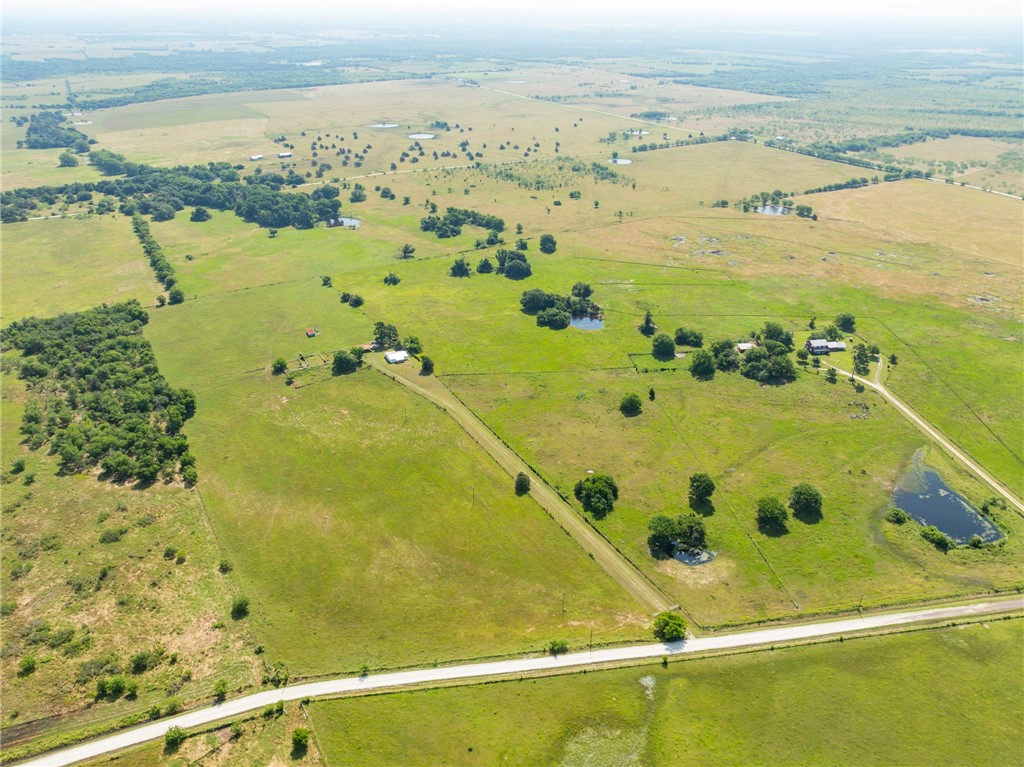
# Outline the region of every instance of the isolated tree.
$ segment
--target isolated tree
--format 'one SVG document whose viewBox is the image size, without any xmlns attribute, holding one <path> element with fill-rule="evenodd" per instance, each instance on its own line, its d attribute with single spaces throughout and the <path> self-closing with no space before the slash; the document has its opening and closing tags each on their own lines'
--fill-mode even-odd
<svg viewBox="0 0 1024 767">
<path fill-rule="evenodd" d="M 685 638 L 686 626 L 684 619 L 676 613 L 668 612 L 663 612 L 658 614 L 654 620 L 653 627 L 653 633 L 656 638 L 665 642 L 676 641 Z"/>
<path fill-rule="evenodd" d="M 696 505 L 708 501 L 711 497 L 716 488 L 714 481 L 708 473 L 701 472 L 690 475 L 689 482 L 689 492 L 688 496 L 690 505 Z"/>
<path fill-rule="evenodd" d="M 277 357 L 272 364 L 271 368 L 273 375 L 279 375 L 284 373 L 287 371 L 288 365 L 287 361 L 282 357 Z"/>
<path fill-rule="evenodd" d="M 417 248 L 409 244 L 405 244 L 401 246 L 399 253 L 399 258 L 404 259 L 411 259 Z"/>
<path fill-rule="evenodd" d="M 398 284 L 401 282 L 401 278 L 397 274 L 393 272 L 389 272 L 383 280 L 385 284 L 393 286 Z"/>
<path fill-rule="evenodd" d="M 477 266 L 476 271 L 483 274 L 491 273 L 495 270 L 493 264 L 489 258 L 485 257 L 479 261 Z"/>
<path fill-rule="evenodd" d="M 675 354 L 675 343 L 670 335 L 663 333 L 659 333 L 653 338 L 652 345 L 652 353 L 654 357 L 660 360 L 666 360 L 674 358 Z"/>
<path fill-rule="evenodd" d="M 713 376 L 716 368 L 716 361 L 714 356 L 711 351 L 702 348 L 695 351 L 691 356 L 690 367 L 691 374 L 698 378 L 709 378 Z"/>
<path fill-rule="evenodd" d="M 417 336 L 409 336 L 402 343 L 402 347 L 412 355 L 419 355 L 422 351 L 422 344 Z"/>
<path fill-rule="evenodd" d="M 328 275 L 321 275 L 321 283 L 323 287 L 333 287 L 332 277 Z"/>
<path fill-rule="evenodd" d="M 183 303 L 185 297 L 183 289 L 176 287 L 170 289 L 168 296 L 169 303 L 173 305 Z"/>
<path fill-rule="evenodd" d="M 71 151 L 67 150 L 60 154 L 59 159 L 59 167 L 76 167 L 80 164 L 78 159 Z"/>
<path fill-rule="evenodd" d="M 421 359 L 421 369 L 420 371 L 421 375 L 432 375 L 434 372 L 434 361 L 428 356 L 423 356 Z"/>
<path fill-rule="evenodd" d="M 292 746 L 293 754 L 300 756 L 305 753 L 308 749 L 310 734 L 308 728 L 296 728 L 292 733 Z"/>
<path fill-rule="evenodd" d="M 703 343 L 703 334 L 695 330 L 680 327 L 675 330 L 675 343 L 682 346 L 697 347 L 701 347 Z"/>
<path fill-rule="evenodd" d="M 657 330 L 657 325 L 654 323 L 651 312 L 648 310 L 645 314 L 643 322 L 640 327 L 640 331 L 644 336 L 653 336 Z"/>
<path fill-rule="evenodd" d="M 209 221 L 212 217 L 212 215 L 205 207 L 198 206 L 193 209 L 189 219 L 193 222 L 202 222 Z"/>
<path fill-rule="evenodd" d="M 469 277 L 471 273 L 469 262 L 465 258 L 461 257 L 454 262 L 449 271 L 450 276 L 455 277 Z"/>
<path fill-rule="evenodd" d="M 764 496 L 757 501 L 756 508 L 756 516 L 759 526 L 765 528 L 780 527 L 784 525 L 788 517 L 788 513 L 785 507 L 779 499 L 773 496 Z"/>
<path fill-rule="evenodd" d="M 332 365 L 332 374 L 336 376 L 349 374 L 355 372 L 358 368 L 360 363 L 349 351 L 341 350 L 334 354 Z"/>
<path fill-rule="evenodd" d="M 571 294 L 576 297 L 585 299 L 590 297 L 593 293 L 593 289 L 589 284 L 582 282 L 577 282 L 572 286 Z"/>
<path fill-rule="evenodd" d="M 642 401 L 639 395 L 635 393 L 628 393 L 621 398 L 620 405 L 620 411 L 629 418 L 641 414 L 642 410 Z"/>
<path fill-rule="evenodd" d="M 838 379 L 837 374 L 835 368 L 830 367 L 825 375 L 825 379 L 828 383 L 832 384 L 836 383 Z"/>
<path fill-rule="evenodd" d="M 349 299 L 348 303 L 351 307 L 356 308 L 361 307 L 364 303 L 364 299 L 360 295 L 356 294 L 352 294 Z"/>
<path fill-rule="evenodd" d="M 809 351 L 805 348 L 801 348 L 797 350 L 796 355 L 799 361 L 805 364 L 809 356 Z"/>
<path fill-rule="evenodd" d="M 853 333 L 855 330 L 855 317 L 849 313 L 840 313 L 834 320 L 835 325 L 845 332 L 848 333 Z"/>
<path fill-rule="evenodd" d="M 215 684 L 213 689 L 215 701 L 223 701 L 227 696 L 229 686 L 227 680 L 221 678 Z"/>
<path fill-rule="evenodd" d="M 530 492 L 531 481 L 528 475 L 520 471 L 516 476 L 514 484 L 515 492 L 518 495 L 524 495 Z"/>
<path fill-rule="evenodd" d="M 164 746 L 166 753 L 175 752 L 186 739 L 186 735 L 183 729 L 178 726 L 172 726 L 165 731 L 164 740 Z"/>
<path fill-rule="evenodd" d="M 795 517 L 811 520 L 820 518 L 822 514 L 822 497 L 819 491 L 808 483 L 800 483 L 791 489 L 788 506 Z"/>
<path fill-rule="evenodd" d="M 233 620 L 240 620 L 249 615 L 250 602 L 248 598 L 243 596 L 239 596 L 234 599 L 231 606 L 230 614 Z"/>
<path fill-rule="evenodd" d="M 598 517 L 602 517 L 613 510 L 614 504 L 618 497 L 618 488 L 613 478 L 603 474 L 593 474 L 577 482 L 574 488 L 575 497 L 580 501 L 584 509 Z"/>
<path fill-rule="evenodd" d="M 545 234 L 540 237 L 539 244 L 539 248 L 542 253 L 551 254 L 556 251 L 557 245 L 555 238 L 549 234 Z"/>
<path fill-rule="evenodd" d="M 897 365 L 898 363 L 898 359 L 896 354 L 894 353 L 889 356 L 889 363 L 892 365 Z"/>
</svg>

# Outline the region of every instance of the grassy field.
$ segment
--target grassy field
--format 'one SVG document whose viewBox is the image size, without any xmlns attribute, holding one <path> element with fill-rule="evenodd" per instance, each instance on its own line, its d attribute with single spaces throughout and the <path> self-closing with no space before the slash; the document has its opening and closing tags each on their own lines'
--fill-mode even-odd
<svg viewBox="0 0 1024 767">
<path fill-rule="evenodd" d="M 1014 764 L 1024 756 L 1021 736 L 1024 691 L 1018 674 L 999 672 L 1019 667 L 1022 626 L 1017 620 L 735 656 L 562 677 L 313 703 L 310 710 L 319 745 L 331 767 L 385 765 L 537 765 L 780 764 Z M 949 678 L 957 679 L 956 694 L 950 691 Z"/>
<path fill-rule="evenodd" d="M 104 302 L 111 303 L 137 297 L 143 304 L 150 304 L 160 290 L 140 246 L 132 231 L 130 219 L 121 216 L 96 216 L 34 221 L 5 226 L 3 230 L 2 300 L 4 323 L 32 315 L 41 317 L 52 316 L 61 312 L 82 310 Z"/>
<path fill-rule="evenodd" d="M 197 494 L 179 487 L 158 485 L 144 492 L 99 480 L 93 475 L 61 476 L 57 460 L 42 451 L 31 453 L 18 443 L 25 392 L 22 383 L 5 378 L 2 402 L 2 429 L 4 521 L 2 560 L 5 641 L 0 666 L 4 679 L 3 740 L 7 750 L 30 736 L 59 736 L 127 717 L 143 716 L 151 706 L 164 706 L 171 695 L 186 704 L 209 700 L 215 680 L 225 678 L 233 690 L 251 685 L 260 675 L 245 626 L 226 619 L 235 589 L 233 577 L 217 572 L 222 553 L 211 535 Z M 154 669 L 126 676 L 138 684 L 138 694 L 109 702 L 95 699 L 95 676 L 81 675 L 85 662 L 108 659 L 111 666 L 127 673 L 130 655 L 158 648 L 163 654 Z M 9 471 L 16 457 L 26 458 L 26 470 L 15 475 Z M 120 541 L 101 543 L 102 533 L 121 530 Z M 180 563 L 164 555 L 168 546 L 182 552 Z M 33 671 L 24 672 L 27 658 L 35 660 Z"/>
</svg>

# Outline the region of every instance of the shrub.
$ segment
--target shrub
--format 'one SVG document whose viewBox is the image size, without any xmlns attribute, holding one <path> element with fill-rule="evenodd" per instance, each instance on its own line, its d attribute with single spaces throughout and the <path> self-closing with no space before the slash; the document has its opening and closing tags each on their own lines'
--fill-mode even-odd
<svg viewBox="0 0 1024 767">
<path fill-rule="evenodd" d="M 287 372 L 288 364 L 286 360 L 282 357 L 278 357 L 272 364 L 271 370 L 274 375 L 279 375 Z"/>
<path fill-rule="evenodd" d="M 202 222 L 209 221 L 212 217 L 209 211 L 203 207 L 197 206 L 192 212 L 190 218 L 191 222 Z"/>
<path fill-rule="evenodd" d="M 118 527 L 104 530 L 101 534 L 99 540 L 100 543 L 106 544 L 119 542 L 128 531 L 128 527 Z"/>
<path fill-rule="evenodd" d="M 216 701 L 222 701 L 227 697 L 228 687 L 228 681 L 222 678 L 215 683 L 213 690 L 214 697 Z"/>
<path fill-rule="evenodd" d="M 891 523 L 899 525 L 905 524 L 906 522 L 910 521 L 910 517 L 904 510 L 894 507 L 885 513 L 885 519 Z"/>
<path fill-rule="evenodd" d="M 654 621 L 653 628 L 653 633 L 656 638 L 666 642 L 679 640 L 685 638 L 686 624 L 682 617 L 676 613 L 668 612 L 662 612 L 657 615 Z"/>
<path fill-rule="evenodd" d="M 364 304 L 364 299 L 360 295 L 356 294 L 352 294 L 348 302 L 349 305 L 354 308 L 358 308 Z"/>
<path fill-rule="evenodd" d="M 539 244 L 539 248 L 542 253 L 551 254 L 555 252 L 557 247 L 556 239 L 551 234 L 545 234 L 540 237 Z"/>
<path fill-rule="evenodd" d="M 175 287 L 170 289 L 168 296 L 169 303 L 173 305 L 182 303 L 185 299 L 185 295 L 182 289 L 177 287 Z"/>
<path fill-rule="evenodd" d="M 297 754 L 302 754 L 306 752 L 308 748 L 310 733 L 308 729 L 304 728 L 296 728 L 292 733 L 292 745 L 293 751 Z"/>
<path fill-rule="evenodd" d="M 922 537 L 941 551 L 945 552 L 955 548 L 955 542 L 948 536 L 943 533 L 934 526 L 924 526 L 920 532 Z"/>
<path fill-rule="evenodd" d="M 249 615 L 250 600 L 246 597 L 240 596 L 234 599 L 232 603 L 230 614 L 232 618 L 237 621 L 242 619 Z"/>
<path fill-rule="evenodd" d="M 233 566 L 231 562 L 226 559 L 222 559 L 219 564 L 218 571 L 223 574 L 227 574 L 233 570 Z"/>
<path fill-rule="evenodd" d="M 471 273 L 469 262 L 464 258 L 460 257 L 454 262 L 449 271 L 450 276 L 455 277 L 469 277 Z"/>
<path fill-rule="evenodd" d="M 484 257 L 479 261 L 477 266 L 476 271 L 483 274 L 491 273 L 495 270 L 493 264 L 489 258 Z"/>
<path fill-rule="evenodd" d="M 36 658 L 32 655 L 27 655 L 21 659 L 18 669 L 18 676 L 23 677 L 27 676 L 35 672 L 37 665 Z"/>
<path fill-rule="evenodd" d="M 567 642 L 563 640 L 552 640 L 549 644 L 548 651 L 553 656 L 564 654 L 568 651 L 569 647 Z"/>
<path fill-rule="evenodd" d="M 175 697 L 171 697 L 166 702 L 164 706 L 164 714 L 168 716 L 178 713 L 182 710 L 182 705 L 181 700 Z"/>
<path fill-rule="evenodd" d="M 170 752 L 177 751 L 187 737 L 183 729 L 177 726 L 171 726 L 165 733 L 164 739 L 165 751 Z"/>
<path fill-rule="evenodd" d="M 422 375 L 432 375 L 434 372 L 434 361 L 428 356 L 423 356 L 421 360 L 421 371 L 420 371 Z"/>
<path fill-rule="evenodd" d="M 620 402 L 619 410 L 626 416 L 631 417 L 636 416 L 642 413 L 642 399 L 637 393 L 630 393 L 623 396 Z"/>
</svg>

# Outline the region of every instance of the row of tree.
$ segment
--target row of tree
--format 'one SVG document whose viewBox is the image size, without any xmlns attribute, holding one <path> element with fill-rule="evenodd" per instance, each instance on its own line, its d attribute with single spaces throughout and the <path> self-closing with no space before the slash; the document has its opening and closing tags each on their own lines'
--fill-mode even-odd
<svg viewBox="0 0 1024 767">
<path fill-rule="evenodd" d="M 47 319 L 29 318 L 12 323 L 5 331 L 6 342 L 24 353 L 18 364 L 20 377 L 28 382 L 30 393 L 21 424 L 29 448 L 38 449 L 48 442 L 60 459 L 62 472 L 74 473 L 99 463 L 105 477 L 118 481 L 136 480 L 147 485 L 161 476 L 170 480 L 179 474 L 189 485 L 197 481 L 197 472 L 184 435 L 180 433 L 183 424 L 195 413 L 196 399 L 190 390 L 172 388 L 160 373 L 149 342 L 141 334 L 149 316 L 136 300 Z"/>
<path fill-rule="evenodd" d="M 164 255 L 161 247 L 152 235 L 148 222 L 140 215 L 136 214 L 132 218 L 133 230 L 141 244 L 156 278 L 166 289 L 172 289 L 176 283 L 176 279 L 174 275 L 174 270 Z M 179 289 L 171 298 L 171 303 L 179 303 L 184 300 L 184 295 Z"/>
</svg>

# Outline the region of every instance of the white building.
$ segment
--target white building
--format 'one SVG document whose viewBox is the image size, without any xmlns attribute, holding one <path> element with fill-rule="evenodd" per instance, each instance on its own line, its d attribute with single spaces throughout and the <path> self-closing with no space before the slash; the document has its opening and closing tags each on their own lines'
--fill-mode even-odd
<svg viewBox="0 0 1024 767">
<path fill-rule="evenodd" d="M 291 158 L 293 153 L 289 152 L 281 152 L 277 154 L 278 159 L 279 158 Z"/>
<path fill-rule="evenodd" d="M 249 157 L 250 161 L 257 161 L 262 160 L 264 156 L 262 155 L 253 155 Z"/>
<path fill-rule="evenodd" d="M 398 364 L 407 361 L 409 357 L 409 352 L 402 350 L 404 351 L 390 351 L 385 353 L 385 361 L 391 364 Z"/>
</svg>

